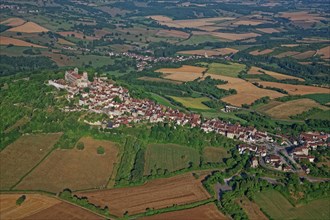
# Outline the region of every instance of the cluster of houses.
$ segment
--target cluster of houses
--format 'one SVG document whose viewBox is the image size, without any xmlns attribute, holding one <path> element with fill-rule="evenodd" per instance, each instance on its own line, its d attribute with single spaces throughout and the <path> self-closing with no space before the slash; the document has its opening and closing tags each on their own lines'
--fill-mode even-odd
<svg viewBox="0 0 330 220">
<path fill-rule="evenodd" d="M 213 119 L 202 121 L 199 114 L 184 113 L 156 103 L 150 100 L 135 99 L 130 96 L 128 90 L 120 86 L 116 86 L 113 82 L 101 77 L 95 77 L 92 82 L 89 81 L 87 71 L 79 75 L 79 71 L 77 68 L 65 72 L 65 79 L 54 80 L 50 80 L 48 84 L 60 89 L 64 89 L 68 91 L 67 97 L 69 101 L 75 97 L 79 97 L 79 101 L 77 105 L 70 109 L 65 109 L 68 111 L 79 111 L 87 109 L 91 112 L 105 114 L 109 117 L 110 121 L 105 122 L 98 122 L 94 125 L 101 125 L 102 127 L 115 128 L 121 125 L 128 125 L 132 123 L 145 122 L 155 123 L 162 122 L 171 122 L 177 125 L 188 125 L 191 127 L 199 127 L 205 132 L 215 132 L 230 138 L 238 139 L 242 141 L 251 143 L 268 141 L 272 141 L 272 138 L 268 136 L 266 132 L 261 132 L 252 127 L 245 127 L 238 124 L 231 124 L 217 119 Z"/>
<path fill-rule="evenodd" d="M 307 160 L 310 162 L 314 162 L 315 158 L 314 156 L 310 155 L 309 154 L 310 151 L 315 150 L 319 147 L 326 146 L 330 146 L 330 143 L 327 143 L 327 139 L 329 138 L 329 134 L 322 133 L 316 132 L 309 132 L 305 133 L 301 133 L 299 137 L 299 141 L 300 145 L 299 146 L 292 149 L 290 153 L 290 157 L 291 155 L 295 160 L 299 162 L 302 160 Z"/>
<path fill-rule="evenodd" d="M 112 56 L 116 57 L 125 56 L 134 59 L 138 61 L 136 66 L 138 71 L 142 71 L 142 70 L 146 69 L 146 67 L 150 68 L 152 63 L 156 63 L 165 62 L 174 63 L 181 62 L 189 60 L 199 59 L 204 58 L 208 58 L 213 59 L 214 57 L 203 56 L 201 55 L 183 56 L 177 55 L 179 56 L 171 57 L 157 57 L 145 55 L 142 55 L 130 52 L 117 53 L 113 52 L 109 52 L 109 56 L 112 57 Z M 144 51 L 147 52 L 149 51 Z"/>
</svg>

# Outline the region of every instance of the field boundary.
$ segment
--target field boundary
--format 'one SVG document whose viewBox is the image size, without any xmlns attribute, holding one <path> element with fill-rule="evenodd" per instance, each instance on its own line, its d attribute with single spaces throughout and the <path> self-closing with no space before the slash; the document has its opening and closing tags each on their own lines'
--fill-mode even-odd
<svg viewBox="0 0 330 220">
<path fill-rule="evenodd" d="M 11 187 L 10 186 L 10 190 L 12 190 L 28 175 L 40 165 L 45 159 L 49 157 L 52 152 L 57 148 L 56 145 L 56 144 L 59 140 L 63 134 L 63 132 L 59 132 L 57 133 L 50 133 L 53 134 L 61 134 L 61 135 L 58 140 L 54 143 L 54 145 L 48 153 L 33 167 L 32 167 L 30 171 L 29 171 L 19 179 L 20 180 L 16 183 Z"/>
</svg>

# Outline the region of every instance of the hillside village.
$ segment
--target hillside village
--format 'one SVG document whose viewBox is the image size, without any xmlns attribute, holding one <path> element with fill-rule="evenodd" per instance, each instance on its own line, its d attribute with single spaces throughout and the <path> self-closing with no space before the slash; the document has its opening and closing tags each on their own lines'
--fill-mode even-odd
<svg viewBox="0 0 330 220">
<path fill-rule="evenodd" d="M 99 114 L 106 114 L 110 119 L 105 121 L 90 122 L 85 120 L 86 123 L 104 128 L 112 129 L 124 125 L 128 126 L 134 123 L 141 123 L 139 122 L 151 123 L 168 122 L 182 126 L 198 127 L 205 132 L 215 132 L 232 139 L 236 139 L 245 144 L 238 145 L 238 150 L 240 154 L 247 153 L 252 154 L 251 167 L 257 167 L 259 164 L 256 157 L 263 158 L 261 162 L 266 162 L 266 165 L 278 170 L 288 171 L 292 170 L 291 166 L 286 160 L 284 156 L 270 150 L 274 146 L 278 147 L 274 141 L 275 136 L 258 130 L 252 127 L 244 127 L 238 123 L 234 124 L 216 119 L 203 119 L 199 114 L 189 113 L 184 113 L 174 109 L 158 104 L 153 101 L 145 99 L 136 99 L 131 97 L 128 90 L 107 79 L 107 77 L 95 77 L 91 83 L 88 79 L 88 73 L 84 72 L 80 75 L 77 67 L 73 70 L 69 70 L 65 72 L 65 78 L 57 80 L 50 80 L 48 84 L 57 88 L 67 90 L 67 100 L 72 101 L 75 97 L 79 97 L 78 103 L 73 107 L 66 107 L 63 111 L 82 111 L 87 110 Z M 318 146 L 326 146 L 330 144 L 326 142 L 330 134 L 310 133 L 302 133 L 297 141 L 293 144 L 288 140 L 283 140 L 281 148 L 286 147 L 291 147 L 288 153 L 292 160 L 299 162 L 304 159 L 313 162 L 316 157 L 309 155 L 309 150 L 316 150 Z"/>
</svg>

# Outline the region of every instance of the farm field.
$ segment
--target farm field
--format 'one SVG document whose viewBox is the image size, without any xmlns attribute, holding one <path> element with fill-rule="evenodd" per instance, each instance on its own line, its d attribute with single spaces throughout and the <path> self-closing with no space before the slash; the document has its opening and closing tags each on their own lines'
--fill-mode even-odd
<svg viewBox="0 0 330 220">
<path fill-rule="evenodd" d="M 31 120 L 27 117 L 22 117 L 22 118 L 16 121 L 15 124 L 14 124 L 6 129 L 4 132 L 4 133 L 8 133 L 15 129 L 23 126 L 29 122 Z"/>
<path fill-rule="evenodd" d="M 74 46 L 75 44 L 62 38 L 58 38 L 58 43 L 64 45 Z"/>
<path fill-rule="evenodd" d="M 258 50 L 250 51 L 252 52 L 248 53 L 255 56 L 268 54 L 273 52 L 275 50 L 271 49 L 267 49 L 263 50 L 260 51 Z"/>
<path fill-rule="evenodd" d="M 150 16 L 148 17 L 154 20 L 155 20 L 162 25 L 165 25 L 169 27 L 182 28 L 202 28 L 206 26 L 216 26 L 216 23 L 220 21 L 223 21 L 235 19 L 236 18 L 228 17 L 224 17 L 206 18 L 196 19 L 178 20 L 174 20 L 168 17 L 160 15 L 153 15 L 155 16 Z"/>
<path fill-rule="evenodd" d="M 163 37 L 172 37 L 176 38 L 187 39 L 190 35 L 187 33 L 182 31 L 174 30 L 159 30 L 156 34 L 156 36 Z"/>
<path fill-rule="evenodd" d="M 0 36 L 0 45 L 11 45 L 23 47 L 29 47 L 42 48 L 46 48 L 46 47 L 39 45 L 27 42 L 27 41 L 22 40 L 8 37 Z"/>
<path fill-rule="evenodd" d="M 271 87 L 280 88 L 286 91 L 291 95 L 302 95 L 320 93 L 325 93 L 329 94 L 330 93 L 330 89 L 318 87 L 303 85 L 298 85 L 288 84 L 273 82 L 259 82 L 259 84 L 264 86 L 265 87 Z"/>
<path fill-rule="evenodd" d="M 46 134 L 28 135 L 22 136 L 17 140 L 13 143 L 9 145 L 3 150 L 0 153 L 1 164 L 0 169 L 0 189 L 8 189 L 18 182 L 22 177 L 26 174 L 35 166 L 49 153 L 53 146 L 58 140 L 62 134 L 57 133 L 55 134 Z"/>
<path fill-rule="evenodd" d="M 304 79 L 292 76 L 279 73 L 271 71 L 265 70 L 261 68 L 253 66 L 252 66 L 248 72 L 248 74 L 266 74 L 279 80 L 290 79 L 301 81 L 304 81 Z"/>
<path fill-rule="evenodd" d="M 256 30 L 267 34 L 276 33 L 282 32 L 280 30 L 273 28 L 256 28 Z"/>
<path fill-rule="evenodd" d="M 0 22 L 0 24 L 2 24 L 8 26 L 14 27 L 18 26 L 23 25 L 26 21 L 20 18 L 9 18 L 5 20 Z"/>
<path fill-rule="evenodd" d="M 114 166 L 117 160 L 118 149 L 115 144 L 109 141 L 102 141 L 93 139 L 89 137 L 84 137 L 78 142 L 83 142 L 85 146 L 84 150 L 72 149 L 59 149 L 52 152 L 53 153 L 31 173 L 23 179 L 21 183 L 17 185 L 16 189 L 25 190 L 41 190 L 53 192 L 59 192 L 66 188 L 73 190 L 83 189 L 98 188 L 106 185 L 110 177 L 111 177 Z M 100 146 L 104 147 L 106 153 L 102 155 L 97 154 L 97 149 Z"/>
<path fill-rule="evenodd" d="M 87 36 L 82 33 L 71 31 L 63 31 L 65 32 L 61 31 L 63 32 L 59 32 L 57 33 L 64 37 L 72 37 L 83 40 L 83 39 L 90 40 L 94 40 L 98 39 L 97 37 Z"/>
<path fill-rule="evenodd" d="M 225 76 L 213 74 L 207 74 L 204 76 L 211 76 L 212 78 L 226 81 L 229 83 L 222 85 L 218 85 L 218 87 L 224 89 L 228 90 L 231 89 L 235 89 L 237 92 L 237 94 L 228 96 L 223 98 L 222 101 L 229 103 L 236 106 L 240 106 L 243 104 L 251 104 L 256 100 L 266 96 L 268 96 L 272 99 L 284 96 L 286 96 L 283 94 L 275 91 L 258 88 L 251 83 L 239 78 L 237 78 Z"/>
<path fill-rule="evenodd" d="M 310 51 L 306 51 L 292 56 L 292 58 L 299 59 L 306 59 L 311 57 L 315 55 L 316 53 L 316 51 L 312 50 L 308 50 Z"/>
<path fill-rule="evenodd" d="M 177 53 L 182 54 L 196 55 L 205 56 L 203 55 L 212 56 L 216 56 L 223 55 L 234 54 L 238 52 L 239 50 L 234 49 L 230 48 L 218 48 L 218 49 L 200 50 L 194 50 L 180 51 Z"/>
<path fill-rule="evenodd" d="M 224 33 L 218 32 L 210 32 L 196 31 L 192 31 L 193 35 L 209 35 L 230 41 L 243 40 L 244 40 L 257 37 L 261 35 L 256 33 L 251 32 L 245 33 L 232 33 L 222 32 Z"/>
<path fill-rule="evenodd" d="M 145 155 L 145 160 L 144 175 L 149 175 L 152 173 L 157 173 L 157 169 L 158 171 L 164 173 L 166 169 L 168 172 L 172 172 L 178 170 L 189 167 L 191 165 L 188 163 L 192 162 L 193 166 L 199 164 L 199 152 L 195 149 L 188 147 L 175 144 L 149 144 L 147 148 Z"/>
<path fill-rule="evenodd" d="M 22 194 L 0 194 L 0 219 L 15 219 L 34 220 L 57 219 L 73 220 L 76 219 L 93 219 L 97 220 L 103 218 L 86 210 L 62 201 L 58 200 L 54 198 L 43 195 L 35 194 L 26 194 L 26 199 L 20 206 L 16 205 L 16 201 Z"/>
<path fill-rule="evenodd" d="M 37 33 L 44 32 L 48 32 L 49 30 L 41 26 L 36 23 L 32 22 L 27 22 L 22 25 L 14 27 L 6 31 L 14 32 L 31 33 Z"/>
<path fill-rule="evenodd" d="M 210 99 L 206 97 L 197 98 L 187 97 L 179 97 L 169 96 L 177 102 L 181 103 L 181 104 L 187 108 L 197 109 L 204 110 L 209 110 L 210 108 L 201 102 L 208 101 L 210 101 Z"/>
<path fill-rule="evenodd" d="M 188 81 L 192 81 L 200 77 L 202 77 L 202 73 L 207 70 L 205 69 L 207 68 L 193 66 L 185 65 L 181 66 L 183 67 L 177 68 L 164 68 L 156 70 L 155 72 L 159 72 L 163 73 L 163 78 L 171 80 L 186 82 Z"/>
<path fill-rule="evenodd" d="M 317 55 L 322 55 L 320 56 L 324 59 L 330 59 L 330 46 L 326 46 L 328 47 L 321 48 L 321 49 L 317 51 Z"/>
<path fill-rule="evenodd" d="M 330 215 L 330 208 L 329 210 L 330 199 L 326 198 L 317 200 L 311 202 L 306 205 L 302 205 L 297 207 L 293 207 L 285 197 L 278 192 L 274 190 L 265 191 L 257 194 L 255 200 L 258 206 L 264 210 L 269 216 L 276 220 L 279 219 L 299 219 L 303 220 L 316 219 L 327 219 Z"/>
<path fill-rule="evenodd" d="M 288 52 L 284 52 L 277 55 L 275 55 L 275 57 L 280 58 L 288 57 L 293 56 L 299 54 L 300 54 L 300 52 L 292 51 L 286 51 Z"/>
<path fill-rule="evenodd" d="M 234 77 L 238 77 L 238 74 L 246 68 L 247 67 L 243 64 L 235 63 L 222 64 L 224 63 L 210 63 L 212 64 L 208 64 L 208 68 L 207 73 L 210 74 L 217 74 L 225 76 Z"/>
<path fill-rule="evenodd" d="M 206 42 L 219 42 L 219 38 L 212 36 L 205 34 L 207 35 L 194 35 L 190 36 L 187 40 L 182 41 L 178 44 L 183 45 L 195 45 Z"/>
<path fill-rule="evenodd" d="M 214 203 L 211 203 L 197 207 L 189 209 L 171 212 L 164 213 L 152 216 L 140 218 L 143 220 L 169 220 L 173 219 L 188 220 L 196 219 L 211 220 L 221 220 L 230 219 L 224 215 L 224 214 L 220 212 Z"/>
<path fill-rule="evenodd" d="M 222 162 L 223 159 L 229 157 L 230 155 L 226 149 L 222 147 L 208 147 L 204 148 L 203 156 L 204 162 L 209 163 L 207 162 L 213 163 L 217 163 Z"/>
<path fill-rule="evenodd" d="M 102 207 L 108 206 L 111 214 L 118 216 L 122 216 L 127 211 L 129 215 L 146 212 L 146 208 L 159 209 L 171 206 L 175 204 L 179 205 L 192 203 L 210 198 L 210 196 L 201 184 L 201 178 L 197 179 L 190 173 L 185 174 L 167 178 L 153 180 L 141 186 L 104 190 L 85 192 L 78 193 L 77 196 L 85 196 L 91 202 Z"/>
<path fill-rule="evenodd" d="M 257 204 L 249 200 L 246 196 L 243 197 L 237 200 L 237 202 L 243 209 L 247 215 L 248 215 L 249 219 L 262 220 L 268 220 L 268 219 L 265 215 L 260 209 Z"/>
<path fill-rule="evenodd" d="M 151 77 L 143 76 L 145 77 L 141 77 L 137 79 L 141 80 L 154 82 L 158 82 L 171 83 L 176 84 L 180 84 L 183 82 L 178 81 L 163 79 L 164 78 Z"/>
<path fill-rule="evenodd" d="M 274 118 L 283 119 L 289 119 L 291 115 L 292 116 L 299 114 L 300 114 L 313 108 L 319 108 L 325 110 L 330 109 L 330 108 L 321 105 L 315 101 L 310 99 L 304 98 L 285 102 L 270 101 L 272 102 L 258 108 L 258 110 Z"/>
</svg>

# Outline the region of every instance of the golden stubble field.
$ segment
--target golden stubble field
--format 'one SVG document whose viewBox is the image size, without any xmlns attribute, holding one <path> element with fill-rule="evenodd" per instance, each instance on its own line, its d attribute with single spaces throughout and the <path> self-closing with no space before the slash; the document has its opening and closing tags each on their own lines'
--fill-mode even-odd
<svg viewBox="0 0 330 220">
<path fill-rule="evenodd" d="M 3 220 L 15 219 L 34 220 L 41 220 L 62 219 L 69 220 L 88 219 L 99 220 L 103 219 L 103 218 L 86 210 L 70 204 L 59 200 L 55 198 L 43 195 L 37 194 L 24 194 L 26 197 L 26 199 L 20 206 L 16 205 L 16 200 L 23 194 L 0 194 L 0 219 Z"/>
<path fill-rule="evenodd" d="M 330 89 L 319 87 L 303 85 L 299 85 L 287 84 L 275 82 L 264 82 L 263 81 L 259 82 L 259 84 L 264 86 L 265 87 L 271 87 L 280 88 L 286 91 L 291 95 L 303 95 L 310 94 L 321 93 L 330 94 Z"/>
<path fill-rule="evenodd" d="M 217 48 L 215 49 L 208 49 L 194 50 L 180 51 L 177 53 L 182 54 L 194 55 L 198 55 L 205 56 L 203 55 L 212 56 L 221 56 L 230 54 L 234 54 L 240 51 L 232 48 Z"/>
<path fill-rule="evenodd" d="M 243 104 L 251 104 L 256 100 L 266 96 L 268 96 L 272 99 L 280 97 L 285 96 L 284 94 L 271 90 L 263 89 L 257 87 L 252 84 L 252 83 L 239 78 L 230 77 L 226 76 L 211 74 L 206 74 L 205 77 L 209 76 L 215 79 L 218 79 L 223 80 L 228 82 L 227 84 L 219 85 L 218 86 L 219 88 L 227 90 L 231 89 L 235 89 L 237 92 L 237 94 L 228 96 L 223 98 L 222 101 L 223 101 L 235 106 L 240 106 Z"/>
<path fill-rule="evenodd" d="M 107 141 L 96 140 L 89 137 L 83 137 L 80 141 L 84 143 L 85 147 L 83 150 L 73 149 L 58 149 L 52 152 L 47 159 L 40 164 L 36 169 L 23 179 L 23 181 L 15 187 L 15 189 L 24 190 L 42 190 L 52 192 L 59 192 L 66 188 L 73 190 L 78 190 L 105 187 L 109 179 L 111 178 L 114 166 L 118 161 L 118 147 L 113 142 Z M 97 154 L 97 147 L 102 146 L 105 150 L 105 154 L 101 155 Z"/>
<path fill-rule="evenodd" d="M 22 25 L 14 27 L 8 30 L 8 31 L 15 32 L 29 33 L 33 33 L 48 32 L 49 30 L 33 22 L 27 22 Z"/>
<path fill-rule="evenodd" d="M 198 78 L 203 76 L 202 72 L 206 71 L 206 68 L 193 66 L 185 65 L 181 66 L 183 67 L 177 68 L 164 68 L 156 70 L 155 72 L 159 72 L 163 73 L 162 79 L 163 78 L 171 80 L 185 82 L 192 81 Z"/>
</svg>

